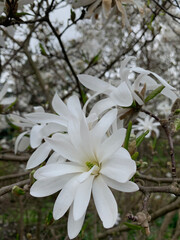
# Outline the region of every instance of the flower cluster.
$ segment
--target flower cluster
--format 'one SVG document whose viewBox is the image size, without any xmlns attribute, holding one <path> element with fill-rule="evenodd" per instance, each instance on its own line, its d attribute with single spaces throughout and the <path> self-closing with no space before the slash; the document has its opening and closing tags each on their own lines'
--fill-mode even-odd
<svg viewBox="0 0 180 240">
<path fill-rule="evenodd" d="M 67 2 L 71 3 L 74 8 L 86 7 L 87 9 L 87 11 L 85 17 L 88 18 L 92 18 L 93 21 L 95 21 L 98 17 L 100 13 L 104 19 L 108 19 L 107 18 L 112 16 L 113 15 L 117 12 L 120 12 L 122 15 L 122 19 L 123 25 L 128 24 L 128 21 L 124 4 L 133 4 L 137 6 L 140 12 L 144 11 L 143 10 L 144 5 L 142 1 L 140 0 L 114 0 L 116 1 L 108 0 L 72 0 Z"/>
<path fill-rule="evenodd" d="M 69 209 L 68 226 L 68 234 L 70 239 L 75 238 L 79 233 L 82 227 L 89 202 L 92 195 L 98 214 L 105 228 L 110 228 L 116 223 L 118 216 L 118 207 L 115 199 L 110 189 L 111 188 L 124 192 L 134 192 L 138 190 L 138 185 L 131 180 L 136 171 L 136 163 L 132 159 L 130 154 L 123 146 L 126 135 L 126 130 L 119 119 L 120 116 L 130 109 L 138 106 L 138 110 L 144 104 L 147 92 L 152 91 L 163 84 L 163 89 L 161 93 L 174 99 L 176 96 L 172 88 L 166 81 L 156 74 L 138 67 L 126 67 L 131 58 L 127 58 L 122 63 L 120 70 L 120 81 L 114 85 L 94 77 L 86 75 L 79 75 L 79 79 L 82 84 L 91 90 L 96 92 L 87 102 L 83 110 L 77 96 L 72 96 L 68 99 L 66 105 L 56 93 L 51 104 L 56 114 L 46 113 L 42 107 L 35 108 L 35 112 L 27 114 L 23 117 L 12 115 L 11 116 L 15 124 L 26 130 L 18 136 L 15 145 L 15 152 L 26 149 L 29 144 L 35 150 L 28 161 L 27 165 L 27 169 L 32 169 L 44 162 L 44 167 L 39 167 L 35 172 L 34 177 L 37 181 L 32 186 L 30 190 L 31 195 L 38 197 L 45 197 L 60 191 L 53 208 L 53 215 L 54 219 L 60 219 Z M 147 117 L 144 123 L 140 118 L 137 119 L 144 127 L 133 127 L 137 130 L 146 130 L 155 131 L 158 136 L 159 132 L 152 127 L 160 125 Z M 95 103 L 88 115 L 86 109 L 87 105 L 99 94 L 104 95 L 106 98 Z M 129 78 L 130 73 L 134 73 L 134 81 Z"/>
<path fill-rule="evenodd" d="M 104 112 L 113 107 L 118 108 L 118 117 L 126 116 L 128 112 L 131 112 L 133 108 L 137 109 L 145 104 L 146 95 L 159 87 L 163 86 L 164 87 L 160 93 L 169 98 L 174 102 L 176 100 L 177 96 L 174 90 L 176 90 L 165 81 L 165 80 L 155 73 L 147 70 L 145 70 L 139 67 L 128 67 L 127 64 L 135 57 L 128 57 L 121 63 L 120 72 L 120 79 L 113 84 L 108 82 L 104 82 L 96 77 L 94 77 L 87 75 L 79 75 L 79 81 L 87 88 L 95 92 L 95 93 L 92 97 L 88 98 L 90 99 L 86 102 L 85 109 L 91 100 L 101 94 L 105 97 L 96 103 L 92 108 L 91 111 L 99 115 L 103 114 Z M 134 79 L 130 78 L 133 72 L 134 74 Z"/>
</svg>

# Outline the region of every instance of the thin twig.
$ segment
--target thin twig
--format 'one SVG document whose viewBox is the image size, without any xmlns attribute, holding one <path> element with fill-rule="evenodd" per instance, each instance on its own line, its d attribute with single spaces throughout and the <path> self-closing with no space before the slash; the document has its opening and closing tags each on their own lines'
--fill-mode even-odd
<svg viewBox="0 0 180 240">
<path fill-rule="evenodd" d="M 1 196 L 11 191 L 14 186 L 19 186 L 20 187 L 30 183 L 30 179 L 26 179 L 26 180 L 21 181 L 7 186 L 0 188 L 0 196 Z"/>
</svg>

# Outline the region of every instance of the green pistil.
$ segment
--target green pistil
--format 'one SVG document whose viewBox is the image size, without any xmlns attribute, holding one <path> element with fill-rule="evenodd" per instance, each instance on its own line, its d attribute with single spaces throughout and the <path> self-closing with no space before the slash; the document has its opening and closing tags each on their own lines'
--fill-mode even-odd
<svg viewBox="0 0 180 240">
<path fill-rule="evenodd" d="M 92 164 L 94 163 L 88 161 L 87 163 L 86 161 L 86 166 L 90 169 L 96 164 Z"/>
</svg>

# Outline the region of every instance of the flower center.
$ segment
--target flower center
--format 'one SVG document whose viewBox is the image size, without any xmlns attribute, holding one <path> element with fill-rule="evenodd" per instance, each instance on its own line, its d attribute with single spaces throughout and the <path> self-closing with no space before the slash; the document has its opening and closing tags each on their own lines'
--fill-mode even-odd
<svg viewBox="0 0 180 240">
<path fill-rule="evenodd" d="M 94 175 L 98 175 L 100 170 L 100 167 L 98 162 L 94 161 L 87 161 L 86 164 L 87 168 L 88 166 L 88 171 L 93 168 L 93 170 L 91 174 Z"/>
</svg>

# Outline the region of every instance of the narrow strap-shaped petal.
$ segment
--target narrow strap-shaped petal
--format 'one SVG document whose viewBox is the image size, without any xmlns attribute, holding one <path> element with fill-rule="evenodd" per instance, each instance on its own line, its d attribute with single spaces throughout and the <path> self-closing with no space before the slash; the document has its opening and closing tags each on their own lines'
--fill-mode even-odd
<svg viewBox="0 0 180 240">
<path fill-rule="evenodd" d="M 46 177 L 46 178 L 60 176 L 72 173 L 79 173 L 84 171 L 84 168 L 81 167 L 77 165 L 73 165 L 68 163 L 61 163 L 63 164 L 57 163 L 51 163 L 53 164 L 49 164 L 42 167 L 37 170 L 34 175 L 34 178 L 39 179 Z"/>
<path fill-rule="evenodd" d="M 122 145 L 124 141 L 126 132 L 126 129 L 122 128 L 115 132 L 109 137 L 104 141 L 98 150 L 98 157 L 100 161 L 101 162 L 107 159 L 119 149 Z"/>
<path fill-rule="evenodd" d="M 112 88 L 111 84 L 108 83 L 97 78 L 98 77 L 89 76 L 91 75 L 80 74 L 82 75 L 78 75 L 79 81 L 87 88 L 96 92 L 103 92 L 107 90 Z"/>
<path fill-rule="evenodd" d="M 102 176 L 107 185 L 112 188 L 122 192 L 134 192 L 139 190 L 139 188 L 137 184 L 131 181 L 128 181 L 124 183 L 120 183 L 107 177 L 103 176 Z"/>
<path fill-rule="evenodd" d="M 94 144 L 97 145 L 102 139 L 107 131 L 115 120 L 117 115 L 117 111 L 118 110 L 114 109 L 112 110 L 111 110 L 104 115 L 95 126 L 91 131 L 93 137 L 94 136 L 96 137 L 92 140 L 94 140 Z"/>
<path fill-rule="evenodd" d="M 14 101 L 15 103 L 16 98 L 14 97 L 6 97 L 8 98 L 3 98 L 0 102 L 0 104 L 4 105 L 8 105 L 13 103 Z"/>
<path fill-rule="evenodd" d="M 1 91 L 0 92 L 0 101 L 1 101 L 7 92 L 8 88 L 8 83 L 6 82 L 3 87 Z"/>
<path fill-rule="evenodd" d="M 41 143 L 43 138 L 42 131 L 41 131 L 44 126 L 42 125 L 36 125 L 32 127 L 30 134 L 30 144 L 32 148 L 37 148 Z"/>
<path fill-rule="evenodd" d="M 103 180 L 100 174 L 98 177 L 96 177 L 93 183 L 92 191 L 95 205 L 99 216 L 103 223 L 103 226 L 106 228 L 112 228 L 115 223 L 118 216 L 118 210 L 116 201 L 112 193 L 106 184 Z"/>
<path fill-rule="evenodd" d="M 52 103 L 53 108 L 57 114 L 58 113 L 61 117 L 61 115 L 64 117 L 68 118 L 70 115 L 70 113 L 66 105 L 61 99 L 58 95 L 57 93 L 56 93 L 53 98 Z"/>
<path fill-rule="evenodd" d="M 79 163 L 82 158 L 80 154 L 81 153 L 77 151 L 65 134 L 57 134 L 53 135 L 53 138 L 46 138 L 45 141 L 49 144 L 52 149 L 60 155 L 64 157 L 64 158 L 74 162 L 78 162 Z M 59 136 L 59 138 L 55 138 L 55 136 Z"/>
<path fill-rule="evenodd" d="M 18 147 L 23 137 L 28 133 L 30 132 L 28 131 L 26 131 L 22 133 L 16 138 L 15 145 L 15 150 L 14 148 L 15 155 L 17 153 L 18 149 Z"/>
<path fill-rule="evenodd" d="M 76 176 L 66 183 L 66 184 L 61 191 L 56 200 L 54 205 L 53 212 L 53 216 L 55 220 L 59 219 L 60 218 L 64 215 L 71 205 L 74 199 L 75 194 L 78 187 L 80 183 L 79 182 L 77 179 L 79 176 L 80 175 L 76 175 Z"/>
<path fill-rule="evenodd" d="M 79 233 L 80 232 L 85 218 L 85 213 L 79 220 L 75 221 L 73 217 L 73 209 L 74 211 L 73 203 L 70 208 L 68 219 L 67 230 L 68 228 L 68 235 L 70 239 L 74 239 Z"/>
<path fill-rule="evenodd" d="M 49 144 L 45 142 L 46 143 L 44 143 L 37 148 L 33 153 L 27 163 L 26 169 L 30 169 L 35 167 L 42 163 L 48 156 L 51 150 L 51 148 Z"/>
<path fill-rule="evenodd" d="M 125 81 L 123 81 L 120 85 L 111 92 L 110 97 L 116 104 L 123 107 L 127 107 L 131 105 L 133 101 L 132 95 L 130 90 Z"/>
<path fill-rule="evenodd" d="M 49 113 L 33 112 L 35 113 L 25 114 L 25 116 L 26 118 L 35 123 L 42 123 L 40 124 L 47 123 L 58 123 L 64 126 L 68 125 L 67 124 L 61 117 L 54 114 Z"/>
<path fill-rule="evenodd" d="M 32 186 L 30 190 L 30 194 L 35 197 L 43 197 L 51 195 L 61 190 L 68 181 L 73 177 L 74 177 L 74 174 L 69 174 L 65 175 L 56 177 L 48 178 L 43 178 L 36 181 Z"/>
<path fill-rule="evenodd" d="M 85 213 L 89 203 L 91 194 L 92 185 L 94 177 L 92 174 L 88 179 L 79 185 L 79 186 L 76 192 L 73 205 L 74 205 L 74 207 L 73 216 L 76 221 L 82 218 Z"/>
</svg>

